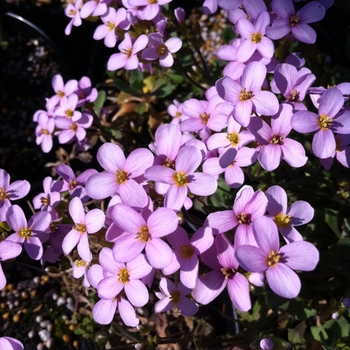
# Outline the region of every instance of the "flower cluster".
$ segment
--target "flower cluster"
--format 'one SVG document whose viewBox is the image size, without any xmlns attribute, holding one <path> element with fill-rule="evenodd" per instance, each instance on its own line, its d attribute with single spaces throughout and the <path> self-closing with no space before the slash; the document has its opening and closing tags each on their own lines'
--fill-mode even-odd
<svg viewBox="0 0 350 350">
<path fill-rule="evenodd" d="M 174 308 L 186 316 L 194 315 L 201 304 L 209 304 L 226 289 L 235 308 L 244 313 L 252 308 L 250 287 L 268 287 L 276 294 L 284 298 L 296 298 L 302 289 L 298 271 L 313 271 L 319 262 L 319 251 L 295 228 L 309 223 L 314 218 L 314 209 L 307 201 L 290 199 L 283 185 L 266 185 L 257 190 L 246 182 L 247 169 L 260 166 L 262 171 L 273 172 L 285 161 L 284 167 L 301 168 L 310 160 L 299 136 L 313 132 L 312 152 L 326 170 L 330 169 L 335 156 L 345 168 L 350 168 L 350 110 L 345 104 L 350 94 L 349 84 L 327 88 L 311 87 L 317 77 L 305 66 L 305 60 L 295 53 L 281 59 L 274 56 L 275 42 L 283 37 L 309 44 L 315 42 L 316 34 L 308 24 L 324 18 L 327 5 L 313 0 L 296 11 L 292 0 L 273 0 L 268 8 L 262 0 L 246 1 L 206 0 L 203 5 L 206 13 L 212 13 L 219 7 L 228 11 L 228 17 L 237 36 L 217 51 L 217 57 L 228 62 L 223 71 L 223 77 L 207 88 L 200 100 L 193 97 L 182 102 L 175 100 L 167 109 L 173 120 L 158 127 L 149 148 L 138 148 L 126 154 L 120 145 L 107 141 L 98 149 L 96 159 L 103 170 L 89 169 L 77 176 L 69 166 L 62 164 L 55 167 L 59 179 L 46 178 L 43 183 L 44 191 L 33 199 L 34 208 L 40 210 L 27 222 L 21 208 L 9 201 L 26 196 L 30 185 L 24 182 L 9 184 L 9 174 L 0 169 L 0 221 L 6 221 L 13 231 L 0 245 L 0 261 L 16 257 L 22 245 L 32 259 L 55 263 L 62 254 L 70 254 L 76 246 L 78 257 L 73 264 L 73 275 L 77 278 L 83 277 L 83 286 L 96 289 L 99 300 L 92 309 L 93 319 L 100 324 L 110 324 L 117 309 L 126 326 L 136 327 L 140 322 L 135 309 L 146 305 L 157 278 L 161 274 L 155 312 L 164 312 Z M 66 14 L 72 19 L 66 32 L 70 32 L 72 25 L 80 25 L 80 18 L 99 17 L 104 22 L 95 29 L 94 40 L 104 39 L 105 46 L 113 47 L 120 41 L 117 52 L 108 60 L 108 70 L 152 70 L 151 61 L 159 60 L 161 67 L 171 67 L 175 61 L 172 54 L 181 50 L 182 40 L 167 33 L 167 20 L 162 14 L 162 6 L 171 1 L 126 0 L 115 4 L 108 0 L 80 2 L 67 6 Z M 51 81 L 56 94 L 46 101 L 47 111 L 39 111 L 35 114 L 37 142 L 45 153 L 52 149 L 52 135 L 57 134 L 60 143 L 75 142 L 82 146 L 88 144 L 86 130 L 93 122 L 92 104 L 98 95 L 87 77 L 65 83 L 58 74 Z M 211 200 L 220 190 L 220 183 L 235 193 L 235 198 L 228 208 Z M 95 235 L 109 243 L 97 253 L 90 248 L 90 235 Z M 200 205 L 206 218 L 199 223 L 183 216 Z M 67 213 L 60 213 L 55 209 L 64 201 L 69 202 Z M 305 99 L 310 93 L 316 111 L 307 109 Z M 272 339 L 266 338 L 259 346 L 267 349 L 273 347 Z M 184 23 L 183 12 L 178 9 L 174 12 L 179 24 Z M 175 284 L 171 278 L 177 272 L 180 280 Z M 0 287 L 6 283 L 5 277 L 0 275 Z"/>
</svg>

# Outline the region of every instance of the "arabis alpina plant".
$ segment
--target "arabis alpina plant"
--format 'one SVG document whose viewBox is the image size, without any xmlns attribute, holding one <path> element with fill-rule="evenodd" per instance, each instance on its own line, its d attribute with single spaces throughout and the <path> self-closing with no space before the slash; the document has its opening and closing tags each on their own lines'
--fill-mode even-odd
<svg viewBox="0 0 350 350">
<path fill-rule="evenodd" d="M 198 310 L 198 305 L 192 300 L 186 297 L 191 291 L 191 289 L 187 288 L 180 281 L 176 286 L 172 281 L 163 277 L 159 283 L 159 287 L 161 291 L 156 293 L 156 296 L 160 299 L 155 305 L 155 311 L 158 313 L 165 312 L 174 308 L 180 312 L 185 316 L 191 316 L 195 314 Z"/>
<path fill-rule="evenodd" d="M 267 282 L 273 292 L 282 297 L 287 298 L 294 298 L 299 294 L 301 287 L 301 283 L 299 277 L 293 270 L 312 271 L 316 266 L 319 260 L 319 253 L 315 246 L 308 242 L 304 241 L 299 241 L 290 243 L 280 248 L 280 245 L 277 227 L 273 221 L 269 218 L 262 216 L 254 220 L 252 224 L 253 233 L 258 246 L 244 245 L 239 246 L 236 250 L 236 257 L 239 263 L 246 271 L 255 272 L 265 272 Z"/>
<path fill-rule="evenodd" d="M 11 259 L 12 259 L 16 257 L 21 253 L 22 249 L 21 245 L 7 240 L 0 242 L 0 290 L 1 290 L 5 287 L 6 283 L 6 278 L 3 271 L 1 266 L 1 262 Z"/>
<path fill-rule="evenodd" d="M 47 212 L 44 211 L 38 212 L 31 217 L 28 222 L 22 209 L 17 204 L 9 208 L 6 214 L 6 220 L 9 225 L 15 232 L 7 237 L 7 240 L 23 245 L 30 258 L 37 260 L 41 259 L 43 252 L 43 248 L 42 243 L 48 239 L 48 233 L 47 231 L 51 222 L 51 215 Z"/>
<path fill-rule="evenodd" d="M 110 215 L 116 225 L 124 230 L 124 234 L 116 239 L 113 249 L 113 254 L 116 261 L 123 262 L 127 262 L 135 258 L 145 249 L 146 257 L 152 267 L 161 268 L 168 266 L 172 259 L 172 252 L 170 248 L 161 238 L 175 231 L 178 225 L 178 219 L 176 214 L 172 209 L 164 208 L 160 208 L 153 212 L 146 220 L 137 212 L 129 206 L 122 204 L 116 204 L 111 210 Z M 127 216 L 128 220 L 124 220 Z"/>
<path fill-rule="evenodd" d="M 26 196 L 30 189 L 30 185 L 28 181 L 24 180 L 18 180 L 10 184 L 10 175 L 4 170 L 0 168 L 0 221 L 6 221 L 6 214 L 11 205 L 11 201 L 20 199 Z"/>
<path fill-rule="evenodd" d="M 72 229 L 65 237 L 62 243 L 62 247 L 65 254 L 67 254 L 71 252 L 76 245 L 78 250 L 79 255 L 83 260 L 88 261 L 92 260 L 88 238 L 88 234 L 95 233 L 101 229 L 104 223 L 105 217 L 104 213 L 99 209 L 93 209 L 86 214 L 82 203 L 80 197 L 75 197 L 70 201 L 69 208 L 69 214 L 71 215 L 74 225 Z"/>
<path fill-rule="evenodd" d="M 6 350 L 23 350 L 24 348 L 22 343 L 18 340 L 14 338 L 10 337 L 1 337 L 0 340 L 0 348 Z"/>
</svg>

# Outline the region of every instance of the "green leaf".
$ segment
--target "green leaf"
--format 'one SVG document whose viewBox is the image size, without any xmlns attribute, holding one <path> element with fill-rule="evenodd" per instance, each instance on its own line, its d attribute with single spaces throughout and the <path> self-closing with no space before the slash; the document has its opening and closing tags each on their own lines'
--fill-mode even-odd
<svg viewBox="0 0 350 350">
<path fill-rule="evenodd" d="M 229 44 L 232 40 L 233 39 L 237 37 L 237 34 L 233 31 L 231 26 L 228 26 L 224 28 L 222 32 L 222 37 L 225 44 Z"/>
<path fill-rule="evenodd" d="M 91 319 L 87 317 L 84 317 L 82 321 L 82 325 L 85 326 L 86 326 L 86 325 L 91 323 Z"/>
<path fill-rule="evenodd" d="M 98 96 L 96 100 L 94 102 L 94 106 L 93 108 L 97 116 L 100 112 L 100 108 L 102 108 L 106 100 L 106 92 L 102 90 L 98 92 Z"/>
<path fill-rule="evenodd" d="M 140 92 L 131 87 L 129 84 L 122 80 L 117 78 L 114 79 L 114 84 L 119 90 L 135 96 L 140 96 Z"/>
<path fill-rule="evenodd" d="M 332 333 L 335 337 L 337 339 L 349 336 L 350 329 L 350 325 L 347 320 L 344 316 L 342 316 L 337 320 L 333 320 L 335 319 L 330 320 L 325 323 L 324 327 L 329 334 Z"/>
<path fill-rule="evenodd" d="M 305 322 L 305 321 L 298 325 L 293 329 L 288 329 L 288 341 L 292 343 L 294 345 L 301 345 L 305 342 L 305 338 L 304 337 L 307 326 Z"/>
<path fill-rule="evenodd" d="M 308 307 L 303 301 L 293 299 L 280 306 L 281 309 L 286 311 L 295 318 L 300 321 L 303 321 L 310 317 L 314 316 L 316 314 L 316 310 L 313 309 Z"/>
<path fill-rule="evenodd" d="M 162 86 L 154 92 L 154 95 L 161 98 L 165 97 L 169 95 L 175 90 L 176 86 L 170 83 L 168 83 Z"/>
<path fill-rule="evenodd" d="M 338 222 L 338 217 L 337 219 L 338 212 L 330 209 L 326 209 L 325 220 L 328 225 L 336 235 L 339 239 L 341 235 L 342 234 L 340 234 Z"/>
<path fill-rule="evenodd" d="M 319 341 L 321 343 L 325 343 L 326 340 L 328 340 L 328 336 L 326 331 L 325 330 L 323 326 L 312 326 L 311 328 L 311 332 L 315 340 Z"/>
<path fill-rule="evenodd" d="M 148 105 L 145 103 L 139 103 L 135 108 L 135 112 L 139 114 L 140 115 L 141 115 L 147 111 L 148 109 Z"/>
<path fill-rule="evenodd" d="M 173 74 L 169 74 L 168 76 L 170 80 L 173 84 L 180 84 L 184 81 L 184 77 L 181 75 Z"/>
<path fill-rule="evenodd" d="M 118 130 L 110 129 L 110 131 L 114 139 L 118 140 L 118 139 L 122 138 L 122 134 L 120 130 Z"/>
<path fill-rule="evenodd" d="M 131 71 L 130 70 L 130 75 L 129 82 L 131 87 L 136 90 L 140 92 L 142 92 L 143 84 L 143 73 L 136 69 Z"/>
</svg>

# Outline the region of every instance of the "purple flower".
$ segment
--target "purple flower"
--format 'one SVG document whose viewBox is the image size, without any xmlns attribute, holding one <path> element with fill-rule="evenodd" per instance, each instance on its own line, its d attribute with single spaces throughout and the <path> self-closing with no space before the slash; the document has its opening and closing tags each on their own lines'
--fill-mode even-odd
<svg viewBox="0 0 350 350">
<path fill-rule="evenodd" d="M 154 306 L 157 313 L 165 312 L 174 308 L 178 310 L 182 314 L 185 316 L 191 316 L 195 314 L 198 310 L 198 305 L 192 300 L 186 297 L 191 291 L 191 289 L 187 288 L 180 282 L 176 285 L 170 280 L 162 277 L 160 281 L 159 286 L 161 293 L 155 293 L 160 300 Z"/>
<path fill-rule="evenodd" d="M 62 244 L 62 248 L 65 254 L 69 254 L 73 249 L 77 245 L 79 255 L 83 260 L 88 261 L 92 260 L 88 238 L 88 234 L 96 233 L 97 231 L 101 229 L 104 223 L 105 216 L 103 212 L 99 209 L 93 209 L 87 213 L 85 213 L 83 205 L 79 197 L 74 197 L 69 204 L 69 212 L 72 218 L 74 225 L 71 231 L 67 234 L 63 240 Z"/>
<path fill-rule="evenodd" d="M 108 5 L 110 4 L 112 0 L 100 0 L 94 1 L 96 0 L 90 0 L 92 1 L 87 1 L 82 7 L 80 12 L 81 18 L 86 18 L 90 16 L 91 15 L 95 17 L 101 16 L 105 14 L 106 13 L 108 9 Z"/>
<path fill-rule="evenodd" d="M 165 42 L 163 42 L 163 38 L 161 34 L 157 33 L 151 33 L 148 37 L 149 41 L 149 45 L 142 53 L 142 58 L 148 60 L 154 60 L 159 59 L 160 66 L 166 67 L 170 67 L 173 65 L 174 61 L 172 54 L 176 52 L 180 49 L 182 45 L 182 41 L 178 38 L 172 37 Z"/>
<path fill-rule="evenodd" d="M 170 186 L 165 196 L 165 206 L 176 210 L 180 210 L 184 203 L 189 191 L 195 195 L 206 196 L 213 194 L 216 190 L 217 186 L 217 182 L 212 175 L 195 172 L 201 162 L 202 157 L 199 149 L 194 146 L 186 146 L 181 148 L 176 159 L 175 169 L 168 168 L 160 165 L 155 165 L 146 170 L 145 175 L 146 178 L 153 181 L 157 181 L 169 184 Z"/>
<path fill-rule="evenodd" d="M 294 241 L 301 241 L 303 239 L 299 232 L 293 227 L 295 226 L 304 225 L 311 221 L 314 215 L 314 209 L 307 202 L 300 200 L 295 202 L 290 206 L 287 207 L 288 203 L 287 193 L 279 186 L 275 185 L 268 189 L 265 194 L 268 199 L 267 210 L 275 222 L 280 232 L 288 244 Z"/>
<path fill-rule="evenodd" d="M 341 110 L 344 103 L 344 98 L 341 92 L 338 88 L 334 87 L 327 90 L 321 97 L 318 112 L 318 114 L 307 111 L 297 111 L 292 117 L 291 122 L 292 128 L 301 133 L 316 132 L 312 141 L 312 149 L 315 155 L 320 158 L 328 158 L 332 156 L 336 149 L 336 143 L 334 133 L 345 134 L 350 134 L 350 110 Z"/>
<path fill-rule="evenodd" d="M 74 93 L 78 96 L 78 100 L 77 107 L 81 107 L 82 106 L 86 103 L 90 103 L 94 102 L 97 98 L 98 96 L 98 92 L 96 88 L 92 88 L 92 86 L 90 78 L 86 76 L 84 76 L 78 81 L 78 86 Z"/>
<path fill-rule="evenodd" d="M 339 162 L 345 167 L 350 168 L 350 135 L 348 134 L 336 134 L 335 137 L 336 144 L 336 148 L 333 154 L 328 158 L 320 159 L 320 162 L 326 170 L 329 170 L 332 165 L 333 161 L 333 158 L 336 157 Z"/>
<path fill-rule="evenodd" d="M 260 348 L 263 350 L 273 350 L 275 345 L 271 338 L 265 338 L 260 341 Z"/>
<path fill-rule="evenodd" d="M 162 237 L 174 232 L 178 226 L 178 219 L 176 214 L 173 210 L 166 208 L 160 208 L 153 212 L 146 220 L 137 212 L 129 206 L 122 204 L 116 204 L 110 211 L 110 215 L 117 226 L 123 229 L 125 233 L 117 238 L 114 243 L 113 252 L 116 261 L 123 262 L 127 262 L 135 258 L 145 249 L 146 255 L 149 262 L 154 268 L 162 268 L 167 266 L 172 260 L 172 252 L 170 248 L 162 239 Z"/>
<path fill-rule="evenodd" d="M 6 283 L 6 278 L 3 271 L 1 266 L 1 262 L 11 259 L 12 259 L 16 257 L 21 253 L 22 249 L 21 245 L 18 244 L 7 240 L 5 240 L 0 242 L 0 290 L 1 290 L 5 287 Z"/>
<path fill-rule="evenodd" d="M 282 159 L 286 161 L 290 166 L 298 168 L 306 164 L 308 158 L 305 155 L 305 151 L 303 147 L 299 142 L 287 137 L 292 129 L 290 121 L 292 116 L 293 110 L 292 106 L 287 104 L 281 104 L 279 111 L 271 120 L 271 127 L 263 120 L 257 117 L 252 117 L 248 129 L 256 138 L 256 141 L 262 146 L 258 155 L 258 161 L 265 170 L 272 171 L 278 167 Z"/>
<path fill-rule="evenodd" d="M 60 197 L 60 193 L 56 191 L 52 190 L 52 185 L 56 182 L 54 181 L 53 181 L 51 177 L 47 177 L 43 180 L 43 184 L 44 192 L 39 194 L 33 198 L 33 205 L 35 209 L 38 209 L 49 212 L 51 215 L 53 220 L 56 220 L 58 218 L 57 213 L 54 208 L 59 204 L 61 199 Z"/>
<path fill-rule="evenodd" d="M 116 11 L 113 7 L 109 7 L 107 12 L 101 16 L 101 20 L 102 20 L 104 24 L 97 27 L 93 35 L 94 40 L 99 40 L 104 39 L 104 43 L 106 46 L 111 48 L 115 46 L 117 41 L 116 29 L 117 29 L 121 22 L 126 21 L 126 12 L 125 8 L 120 8 Z"/>
<path fill-rule="evenodd" d="M 82 22 L 80 15 L 80 10 L 82 2 L 82 0 L 77 0 L 73 3 L 75 4 L 69 3 L 65 9 L 64 12 L 67 17 L 71 18 L 70 22 L 68 24 L 65 29 L 65 33 L 66 35 L 70 35 L 73 26 L 79 26 L 83 23 Z"/>
<path fill-rule="evenodd" d="M 271 27 L 267 27 L 266 32 L 267 36 L 273 40 L 282 38 L 291 32 L 296 39 L 307 44 L 313 44 L 316 40 L 316 32 L 307 23 L 313 23 L 321 20 L 325 15 L 325 9 L 319 2 L 313 1 L 309 2 L 296 13 L 294 7 L 292 0 L 272 0 L 271 5 L 273 12 L 279 17 L 273 21 Z"/>
<path fill-rule="evenodd" d="M 247 61 L 253 54 L 256 50 L 260 53 L 262 57 L 269 58 L 273 57 L 274 51 L 274 47 L 273 43 L 270 39 L 265 36 L 265 29 L 270 23 L 270 17 L 268 11 L 263 11 L 258 15 L 253 24 L 246 18 L 242 18 L 238 20 L 235 29 L 238 34 L 245 39 L 237 49 L 236 53 L 238 61 L 243 62 Z"/>
<path fill-rule="evenodd" d="M 24 348 L 22 343 L 18 340 L 14 338 L 10 337 L 1 337 L 0 340 L 0 348 L 4 350 L 23 350 Z"/>
<path fill-rule="evenodd" d="M 198 229 L 190 239 L 186 231 L 182 227 L 178 227 L 176 231 L 166 237 L 174 249 L 174 255 L 171 263 L 163 269 L 163 274 L 169 275 L 180 269 L 180 280 L 185 287 L 190 288 L 194 288 L 198 274 L 198 266 L 199 268 L 198 256 L 211 247 L 214 241 L 212 230 L 208 227 L 204 228 L 204 227 Z"/>
<path fill-rule="evenodd" d="M 64 85 L 63 79 L 61 75 L 55 75 L 52 79 L 52 86 L 56 94 L 54 96 L 47 100 L 46 107 L 48 111 L 50 111 L 60 103 L 62 99 L 64 100 L 69 96 L 74 93 L 78 85 L 78 84 L 77 80 L 70 80 L 65 84 Z M 78 0 L 79 3 L 80 0 Z"/>
<path fill-rule="evenodd" d="M 280 92 L 286 99 L 286 101 L 297 105 L 299 110 L 303 108 L 298 106 L 299 103 L 304 100 L 307 91 L 316 78 L 314 74 L 311 74 L 310 70 L 303 68 L 299 70 L 291 64 L 286 63 L 282 63 L 277 66 L 274 73 L 274 79 L 271 83 L 271 87 L 277 86 L 272 90 L 276 93 Z"/>
<path fill-rule="evenodd" d="M 249 310 L 251 307 L 251 303 L 249 293 L 249 282 L 242 274 L 237 271 L 239 265 L 235 257 L 235 249 L 224 234 L 216 235 L 214 246 L 201 255 L 203 262 L 213 269 L 213 270 L 200 277 L 197 282 L 193 291 L 193 296 L 196 301 L 202 304 L 207 304 L 219 295 L 227 285 L 230 298 L 234 306 L 239 310 L 244 312 Z"/>
<path fill-rule="evenodd" d="M 109 71 L 114 71 L 121 68 L 125 68 L 127 70 L 133 70 L 138 68 L 139 61 L 137 55 L 138 52 L 142 50 L 147 46 L 148 42 L 148 37 L 143 34 L 138 37 L 133 44 L 129 33 L 125 33 L 123 41 L 119 44 L 118 48 L 120 52 L 112 55 L 109 59 L 107 66 Z"/>
<path fill-rule="evenodd" d="M 259 246 L 243 245 L 237 248 L 236 253 L 236 257 L 240 265 L 246 270 L 252 272 L 265 272 L 267 281 L 273 292 L 282 297 L 287 298 L 294 298 L 299 294 L 301 287 L 301 283 L 299 277 L 293 270 L 310 271 L 315 268 L 319 260 L 319 252 L 311 243 L 303 241 L 292 242 L 280 248 L 278 232 L 276 225 L 271 219 L 263 216 L 255 219 L 252 225 L 254 236 Z"/>
<path fill-rule="evenodd" d="M 265 214 L 267 205 L 267 199 L 264 193 L 259 190 L 255 192 L 251 186 L 243 186 L 238 192 L 233 206 L 233 210 L 228 210 L 211 213 L 207 218 L 206 222 L 208 226 L 218 231 L 218 233 L 224 233 L 238 226 L 235 231 L 234 246 L 237 247 L 244 244 L 257 245 L 253 233 L 251 223 L 257 218 Z"/>
<path fill-rule="evenodd" d="M 244 69 L 240 84 L 227 76 L 217 81 L 216 86 L 219 96 L 234 105 L 233 116 L 236 121 L 244 127 L 248 126 L 251 118 L 252 111 L 255 111 L 256 113 L 270 116 L 275 114 L 278 112 L 279 104 L 275 95 L 268 91 L 262 91 L 261 87 L 266 76 L 266 66 L 260 62 L 250 62 Z"/>
<path fill-rule="evenodd" d="M 126 264 L 118 262 L 114 259 L 111 249 L 107 248 L 103 248 L 100 253 L 99 258 L 100 263 L 107 275 L 98 284 L 97 288 L 99 297 L 105 299 L 112 299 L 118 295 L 124 290 L 127 297 L 131 304 L 137 307 L 145 306 L 149 299 L 149 295 L 146 286 L 139 280 L 143 277 L 147 275 L 151 272 L 152 268 L 147 262 L 143 254 L 139 254 L 138 256 L 127 263 Z"/>
<path fill-rule="evenodd" d="M 56 167 L 55 171 L 62 177 L 62 179 L 54 183 L 51 190 L 60 192 L 69 191 L 72 198 L 79 197 L 83 203 L 87 202 L 89 200 L 89 196 L 86 194 L 85 185 L 88 180 L 92 175 L 97 174 L 97 170 L 93 169 L 88 169 L 84 171 L 78 176 L 76 177 L 72 169 L 68 166 L 64 164 L 61 164 Z"/>
<path fill-rule="evenodd" d="M 0 222 L 6 220 L 6 213 L 8 209 L 9 209 L 11 205 L 11 201 L 20 199 L 26 196 L 30 189 L 30 185 L 28 181 L 24 180 L 18 180 L 10 184 L 10 175 L 4 170 L 0 168 Z"/>
<path fill-rule="evenodd" d="M 40 113 L 37 120 L 38 124 L 35 131 L 36 139 L 36 143 L 37 145 L 41 145 L 41 148 L 44 153 L 49 153 L 52 148 L 53 144 L 52 135 L 54 131 L 55 125 L 54 119 L 53 118 L 49 118 L 47 114 L 45 113 Z"/>
<path fill-rule="evenodd" d="M 85 187 L 88 195 L 94 199 L 104 199 L 115 194 L 119 194 L 124 203 L 137 208 L 142 208 L 146 206 L 148 202 L 148 197 L 143 187 L 139 184 L 138 180 L 142 181 L 145 170 L 153 164 L 153 155 L 149 150 L 140 148 L 131 152 L 126 160 L 123 152 L 119 146 L 111 143 L 104 143 L 99 149 L 97 155 L 97 159 L 100 164 L 106 171 L 106 172 L 96 174 L 91 176 L 88 180 Z"/>
<path fill-rule="evenodd" d="M 10 207 L 6 215 L 6 219 L 9 225 L 9 226 L 16 232 L 7 237 L 7 240 L 24 245 L 24 247 L 30 258 L 34 260 L 39 260 L 43 254 L 43 249 L 42 242 L 46 240 L 48 235 L 47 231 L 51 221 L 51 217 L 49 213 L 42 211 L 33 215 L 28 222 L 22 210 L 18 205 L 15 205 Z"/>
<path fill-rule="evenodd" d="M 151 0 L 153 1 L 145 0 L 128 0 L 128 4 L 131 6 L 142 7 L 142 19 L 147 20 L 151 20 L 155 18 L 161 11 L 161 6 L 170 2 L 172 0 Z"/>
</svg>

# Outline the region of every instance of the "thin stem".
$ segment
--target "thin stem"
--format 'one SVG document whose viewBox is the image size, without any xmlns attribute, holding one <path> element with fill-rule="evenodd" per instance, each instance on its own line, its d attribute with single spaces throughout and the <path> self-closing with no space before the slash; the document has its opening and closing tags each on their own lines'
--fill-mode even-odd
<svg viewBox="0 0 350 350">
<path fill-rule="evenodd" d="M 175 59 L 175 62 L 178 67 L 181 71 L 185 78 L 191 83 L 203 91 L 206 91 L 207 89 L 198 83 L 190 77 L 185 69 L 177 59 Z"/>
</svg>

